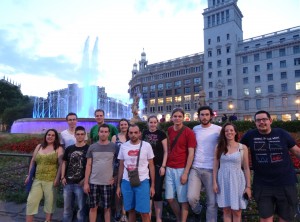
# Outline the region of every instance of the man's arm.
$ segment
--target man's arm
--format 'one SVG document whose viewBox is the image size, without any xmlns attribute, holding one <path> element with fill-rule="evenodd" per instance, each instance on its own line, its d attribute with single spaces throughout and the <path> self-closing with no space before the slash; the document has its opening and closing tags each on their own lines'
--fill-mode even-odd
<svg viewBox="0 0 300 222">
<path fill-rule="evenodd" d="M 92 158 L 87 158 L 86 168 L 85 172 L 84 185 L 84 191 L 85 193 L 89 193 L 90 192 L 89 181 L 90 176 L 91 172 L 92 160 Z"/>
<path fill-rule="evenodd" d="M 66 169 L 66 162 L 64 159 L 62 163 L 61 174 L 61 182 L 65 187 L 66 183 L 65 173 Z"/>
<path fill-rule="evenodd" d="M 150 196 L 153 197 L 155 193 L 155 169 L 153 159 L 149 159 L 148 161 L 149 165 L 150 176 L 151 180 L 150 192 Z"/>
<path fill-rule="evenodd" d="M 181 184 L 185 184 L 186 183 L 188 179 L 188 175 L 193 162 L 195 149 L 191 147 L 189 148 L 188 149 L 188 155 L 187 162 L 180 180 L 181 180 Z"/>
<path fill-rule="evenodd" d="M 121 188 L 120 186 L 123 175 L 124 169 L 124 160 L 120 160 L 119 168 L 118 173 L 118 180 L 116 193 L 119 198 L 121 197 L 121 191 L 120 187 Z"/>
<path fill-rule="evenodd" d="M 296 145 L 294 146 L 289 150 L 298 158 L 299 160 L 300 158 L 300 148 Z"/>
</svg>

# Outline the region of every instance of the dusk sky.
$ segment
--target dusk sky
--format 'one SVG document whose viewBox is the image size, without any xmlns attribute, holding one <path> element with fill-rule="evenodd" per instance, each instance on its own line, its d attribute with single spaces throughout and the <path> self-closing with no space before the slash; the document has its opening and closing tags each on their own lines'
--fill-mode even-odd
<svg viewBox="0 0 300 222">
<path fill-rule="evenodd" d="M 129 98 L 127 92 L 133 63 L 139 61 L 141 52 L 145 50 L 149 64 L 204 51 L 203 36 L 203 11 L 207 6 L 207 0 L 69 0 L 2 0 L 0 10 L 0 75 L 20 84 L 23 94 L 35 96 L 46 97 L 47 92 L 67 87 L 69 83 L 80 83 L 84 77 L 79 72 L 85 40 L 90 36 L 90 50 L 92 50 L 96 37 L 99 36 L 99 77 L 95 85 L 104 86 L 108 95 L 125 100 Z M 293 27 L 300 25 L 300 0 L 239 0 L 238 5 L 244 16 L 243 23 L 244 39 L 253 37 Z"/>
</svg>

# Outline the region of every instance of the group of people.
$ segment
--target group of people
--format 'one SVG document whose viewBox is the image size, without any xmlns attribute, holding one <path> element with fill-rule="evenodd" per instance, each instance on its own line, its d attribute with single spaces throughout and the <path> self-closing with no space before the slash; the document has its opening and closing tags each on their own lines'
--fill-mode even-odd
<svg viewBox="0 0 300 222">
<path fill-rule="evenodd" d="M 61 181 L 64 187 L 64 206 L 63 221 L 72 221 L 75 211 L 77 221 L 83 221 L 89 211 L 89 221 L 96 221 L 99 205 L 104 209 L 103 213 L 105 222 L 111 221 L 113 200 L 115 221 L 136 221 L 136 212 L 140 213 L 143 222 L 151 221 L 152 204 L 154 208 L 156 221 L 162 221 L 163 201 L 163 195 L 169 204 L 176 217 L 177 222 L 186 222 L 190 207 L 195 214 L 195 218 L 199 220 L 202 207 L 200 199 L 201 191 L 206 193 L 206 222 L 216 222 L 218 207 L 223 209 L 223 221 L 241 221 L 242 209 L 246 209 L 248 200 L 253 197 L 257 203 L 260 221 L 265 222 L 273 221 L 273 215 L 277 214 L 280 222 L 292 221 L 295 213 L 295 207 L 297 203 L 296 176 L 289 153 L 293 153 L 300 159 L 300 149 L 290 135 L 284 130 L 277 128 L 271 128 L 272 120 L 270 114 L 265 111 L 259 111 L 253 116 L 257 128 L 249 131 L 239 140 L 236 126 L 231 122 L 226 122 L 222 127 L 212 123 L 213 111 L 209 106 L 201 106 L 198 110 L 198 116 L 200 124 L 191 129 L 183 125 L 185 111 L 181 108 L 176 108 L 172 111 L 171 118 L 173 125 L 168 128 L 167 134 L 158 129 L 159 122 L 156 116 L 149 116 L 148 121 L 148 129 L 142 132 L 136 124 L 130 125 L 126 119 L 119 120 L 119 132 L 114 126 L 104 123 L 104 110 L 95 110 L 95 117 L 97 124 L 90 131 L 90 145 L 87 145 L 88 139 L 84 127 L 76 126 L 77 118 L 76 113 L 70 113 L 66 118 L 70 129 L 61 132 L 61 141 L 56 129 L 49 129 L 45 134 L 43 143 L 37 146 L 34 151 L 30 166 L 37 165 L 36 175 L 27 200 L 27 222 L 33 221 L 33 215 L 37 214 L 39 203 L 44 195 L 44 210 L 46 214 L 46 221 L 50 221 L 55 208 L 56 188 Z M 253 185 L 251 181 L 248 153 L 251 153 L 253 173 Z M 134 170 L 138 170 L 139 184 L 133 184 L 132 179 Z"/>
</svg>

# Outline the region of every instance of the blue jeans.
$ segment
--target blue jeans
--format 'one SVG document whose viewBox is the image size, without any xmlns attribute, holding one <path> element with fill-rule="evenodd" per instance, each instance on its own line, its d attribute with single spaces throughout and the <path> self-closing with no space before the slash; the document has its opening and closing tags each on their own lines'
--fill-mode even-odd
<svg viewBox="0 0 300 222">
<path fill-rule="evenodd" d="M 212 169 L 195 168 L 193 167 L 190 171 L 189 177 L 188 180 L 188 193 L 187 195 L 188 201 L 194 213 L 198 214 L 199 212 L 200 214 L 200 204 L 199 200 L 200 200 L 201 185 L 203 184 L 205 189 L 206 195 L 207 210 L 206 213 L 206 221 L 209 222 L 216 222 L 217 220 L 217 211 L 216 196 L 213 190 L 213 173 Z"/>
<path fill-rule="evenodd" d="M 63 194 L 64 200 L 63 222 L 72 222 L 74 209 L 74 204 L 77 205 L 78 209 L 76 217 L 78 222 L 83 222 L 84 220 L 84 213 L 83 209 L 85 204 L 85 197 L 83 189 L 83 187 L 78 184 L 68 184 L 64 186 Z M 75 202 L 74 200 L 73 202 L 74 198 L 75 196 Z"/>
</svg>

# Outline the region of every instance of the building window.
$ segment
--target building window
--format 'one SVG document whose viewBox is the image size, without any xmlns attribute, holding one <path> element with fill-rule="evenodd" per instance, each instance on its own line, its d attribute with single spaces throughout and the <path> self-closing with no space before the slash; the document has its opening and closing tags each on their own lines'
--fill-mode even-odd
<svg viewBox="0 0 300 222">
<path fill-rule="evenodd" d="M 148 92 L 148 86 L 143 86 L 142 91 L 144 92 Z"/>
<path fill-rule="evenodd" d="M 200 90 L 200 86 L 194 86 L 194 92 L 199 92 Z"/>
<path fill-rule="evenodd" d="M 249 100 L 244 100 L 244 108 L 245 110 L 249 110 Z"/>
<path fill-rule="evenodd" d="M 218 109 L 221 110 L 223 109 L 223 103 L 222 102 L 218 102 Z"/>
<path fill-rule="evenodd" d="M 144 98 L 142 99 L 147 99 L 148 95 L 148 93 L 143 93 L 142 97 Z"/>
<path fill-rule="evenodd" d="M 230 41 L 230 34 L 227 34 L 226 36 L 228 41 L 229 39 Z"/>
<path fill-rule="evenodd" d="M 261 94 L 261 87 L 255 87 L 255 93 L 257 94 Z"/>
<path fill-rule="evenodd" d="M 281 48 L 283 49 L 279 49 L 279 56 L 285 56 L 286 55 L 286 51 L 285 48 Z"/>
<path fill-rule="evenodd" d="M 184 85 L 190 85 L 191 83 L 191 79 L 188 79 L 184 80 Z"/>
<path fill-rule="evenodd" d="M 194 79 L 194 85 L 199 84 L 201 84 L 201 78 L 199 77 L 195 78 Z"/>
<path fill-rule="evenodd" d="M 267 63 L 267 70 L 272 70 L 272 66 L 273 68 L 272 64 L 273 63 Z"/>
<path fill-rule="evenodd" d="M 269 108 L 274 108 L 274 98 L 269 98 Z"/>
<path fill-rule="evenodd" d="M 191 95 L 186 95 L 185 97 L 184 95 L 184 100 L 187 101 L 191 101 Z"/>
<path fill-rule="evenodd" d="M 227 65 L 231 65 L 231 58 L 227 58 Z"/>
<path fill-rule="evenodd" d="M 217 50 L 217 55 L 221 55 L 221 49 L 219 47 Z"/>
<path fill-rule="evenodd" d="M 155 85 L 151 85 L 150 87 L 150 91 L 155 91 L 156 86 Z"/>
<path fill-rule="evenodd" d="M 181 102 L 181 96 L 176 96 L 178 97 L 174 97 L 175 102 Z"/>
<path fill-rule="evenodd" d="M 220 36 L 217 36 L 217 42 L 220 42 Z"/>
<path fill-rule="evenodd" d="M 166 90 L 166 96 L 171 96 L 172 94 L 172 90 L 170 89 L 168 90 Z"/>
<path fill-rule="evenodd" d="M 172 97 L 167 97 L 166 99 L 166 103 L 172 103 Z"/>
<path fill-rule="evenodd" d="M 150 92 L 150 98 L 155 98 L 156 96 L 155 97 L 155 92 Z"/>
<path fill-rule="evenodd" d="M 158 91 L 158 97 L 163 97 L 163 91 Z"/>
<path fill-rule="evenodd" d="M 288 103 L 288 98 L 286 97 L 282 97 L 282 105 L 283 107 L 287 107 Z"/>
<path fill-rule="evenodd" d="M 298 44 L 297 46 L 293 46 L 293 53 L 296 54 L 300 53 L 300 47 Z"/>
<path fill-rule="evenodd" d="M 163 110 L 163 106 L 158 106 L 157 109 L 158 107 L 158 112 L 162 112 Z"/>
<path fill-rule="evenodd" d="M 184 93 L 187 94 L 191 93 L 191 91 L 190 87 L 185 87 L 184 89 Z"/>
<path fill-rule="evenodd" d="M 266 57 L 267 59 L 271 59 L 272 57 L 272 51 L 268 51 L 267 53 L 266 51 Z"/>
<path fill-rule="evenodd" d="M 259 83 L 260 81 L 260 76 L 255 76 L 255 83 Z"/>
<path fill-rule="evenodd" d="M 211 39 L 208 39 L 208 45 L 212 44 L 211 43 Z"/>
<path fill-rule="evenodd" d="M 217 67 L 221 67 L 221 60 L 218 60 L 217 63 Z"/>
<path fill-rule="evenodd" d="M 254 61 L 259 61 L 260 55 L 259 57 L 259 53 L 255 53 L 257 54 L 254 54 Z"/>
<path fill-rule="evenodd" d="M 174 82 L 174 87 L 181 87 L 181 80 L 179 80 L 177 81 Z"/>
<path fill-rule="evenodd" d="M 231 73 L 231 69 L 227 69 L 227 76 L 230 76 L 232 72 Z"/>
<path fill-rule="evenodd" d="M 230 53 L 231 52 L 231 48 L 232 47 L 228 46 L 226 48 L 226 53 Z"/>
<path fill-rule="evenodd" d="M 167 82 L 166 85 L 166 89 L 171 89 L 172 87 L 172 83 L 171 82 Z"/>
<path fill-rule="evenodd" d="M 282 72 L 280 73 L 281 75 L 281 79 L 287 79 L 287 72 Z"/>
<path fill-rule="evenodd" d="M 218 93 L 218 97 L 222 97 L 222 90 L 219 90 Z"/>
<path fill-rule="evenodd" d="M 212 67 L 212 62 L 208 62 L 208 68 L 211 69 Z"/>
<path fill-rule="evenodd" d="M 260 65 L 255 65 L 254 69 L 256 71 L 254 72 L 259 72 L 260 70 Z"/>
<path fill-rule="evenodd" d="M 209 88 L 213 88 L 213 82 L 209 82 Z"/>
<path fill-rule="evenodd" d="M 209 92 L 209 98 L 213 98 L 213 92 Z"/>
<path fill-rule="evenodd" d="M 243 67 L 243 74 L 248 74 L 248 67 Z"/>
<path fill-rule="evenodd" d="M 284 61 L 280 61 L 280 68 L 286 68 L 286 60 L 282 60 Z"/>
<path fill-rule="evenodd" d="M 243 84 L 248 84 L 249 83 L 248 78 L 249 77 L 245 77 L 244 79 L 243 77 Z"/>
<path fill-rule="evenodd" d="M 228 79 L 227 81 L 227 85 L 230 86 L 232 85 L 232 79 Z"/>
<path fill-rule="evenodd" d="M 163 99 L 161 98 L 159 98 L 157 103 L 159 104 L 163 104 Z"/>
<path fill-rule="evenodd" d="M 296 90 L 300 90 L 300 82 L 296 82 Z"/>
<path fill-rule="evenodd" d="M 256 99 L 256 109 L 261 109 L 261 99 Z"/>
<path fill-rule="evenodd" d="M 229 97 L 232 96 L 232 89 L 228 89 L 228 93 L 227 93 Z"/>
<path fill-rule="evenodd" d="M 163 83 L 161 83 L 157 85 L 157 89 L 159 90 L 163 90 Z"/>
<path fill-rule="evenodd" d="M 244 95 L 249 96 L 250 94 L 249 89 L 248 88 L 244 88 Z"/>
<path fill-rule="evenodd" d="M 212 77 L 212 72 L 209 72 L 208 74 L 208 78 L 211 79 Z"/>
<path fill-rule="evenodd" d="M 268 74 L 267 77 L 268 82 L 269 81 L 273 81 L 273 74 Z"/>
<path fill-rule="evenodd" d="M 247 56 L 243 56 L 242 59 L 242 63 L 247 63 L 248 61 L 248 57 Z"/>
<path fill-rule="evenodd" d="M 208 51 L 208 57 L 212 57 L 212 51 Z"/>
<path fill-rule="evenodd" d="M 172 108 L 172 106 L 171 105 L 167 105 L 166 108 L 167 112 L 171 112 Z"/>
<path fill-rule="evenodd" d="M 273 93 L 274 91 L 274 85 L 268 85 L 268 93 Z"/>
<path fill-rule="evenodd" d="M 295 70 L 295 78 L 299 78 L 300 76 L 300 70 Z"/>
<path fill-rule="evenodd" d="M 182 92 L 181 88 L 178 88 L 174 90 L 174 94 L 176 95 L 180 95 Z"/>
<path fill-rule="evenodd" d="M 218 72 L 218 77 L 222 77 L 222 71 L 220 69 Z"/>
<path fill-rule="evenodd" d="M 294 60 L 294 64 L 295 66 L 300 65 L 300 58 L 295 58 Z"/>
<path fill-rule="evenodd" d="M 281 83 L 281 91 L 283 92 L 287 92 L 288 88 L 287 90 L 287 83 L 283 83 L 282 85 Z"/>
<path fill-rule="evenodd" d="M 150 105 L 154 105 L 155 103 L 155 99 L 150 99 Z"/>
<path fill-rule="evenodd" d="M 190 104 L 184 104 L 184 109 L 187 111 L 191 110 L 190 109 Z"/>
</svg>

